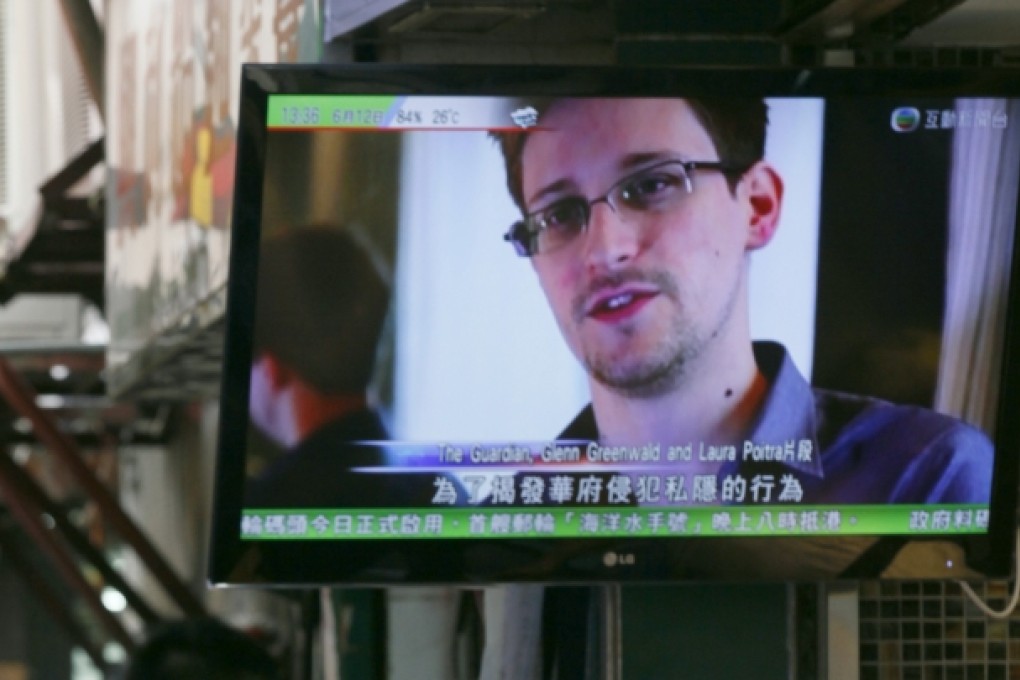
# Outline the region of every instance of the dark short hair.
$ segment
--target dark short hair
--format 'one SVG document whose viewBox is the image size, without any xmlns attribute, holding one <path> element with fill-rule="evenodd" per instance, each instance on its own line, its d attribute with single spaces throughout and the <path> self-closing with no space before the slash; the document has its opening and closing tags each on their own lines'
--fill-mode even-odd
<svg viewBox="0 0 1020 680">
<path fill-rule="evenodd" d="M 768 122 L 768 110 L 764 99 L 748 97 L 705 97 L 701 98 L 683 98 L 706 131 L 715 146 L 720 161 L 738 168 L 739 172 L 726 174 L 727 180 L 732 191 L 744 172 L 764 157 L 766 133 Z M 498 142 L 504 157 L 509 193 L 522 213 L 527 213 L 522 184 L 522 160 L 523 150 L 530 133 L 523 131 L 497 132 L 493 136 Z M 539 118 L 557 100 L 551 99 L 527 103 L 539 110 Z"/>
<path fill-rule="evenodd" d="M 131 658 L 124 679 L 132 680 L 275 680 L 281 677 L 277 665 L 264 647 L 253 638 L 213 618 L 209 617 L 163 623 L 153 630 Z"/>
<path fill-rule="evenodd" d="M 256 353 L 270 352 L 301 376 L 303 380 L 324 393 L 333 394 L 363 392 L 372 380 L 377 350 L 389 305 L 389 284 L 379 265 L 362 243 L 350 231 L 329 225 L 309 225 L 286 230 L 263 241 L 259 257 L 254 346 Z"/>
</svg>

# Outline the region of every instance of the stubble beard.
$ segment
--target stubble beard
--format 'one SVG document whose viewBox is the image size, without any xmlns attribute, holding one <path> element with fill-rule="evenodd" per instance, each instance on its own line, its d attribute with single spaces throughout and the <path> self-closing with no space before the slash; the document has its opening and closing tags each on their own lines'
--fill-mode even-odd
<svg viewBox="0 0 1020 680">
<path fill-rule="evenodd" d="M 668 334 L 658 346 L 642 357 L 628 357 L 617 359 L 603 356 L 593 352 L 587 354 L 583 359 L 588 374 L 597 382 L 620 395 L 633 398 L 654 398 L 670 392 L 678 385 L 682 384 L 691 366 L 701 352 L 703 343 L 692 333 L 680 323 L 675 323 Z"/>
<path fill-rule="evenodd" d="M 682 303 L 678 284 L 668 273 L 661 271 L 628 271 L 592 282 L 591 290 L 603 285 L 618 285 L 628 282 L 652 282 L 673 307 L 673 313 L 661 338 L 652 348 L 628 356 L 610 355 L 591 348 L 580 347 L 580 360 L 591 378 L 608 389 L 622 396 L 643 399 L 654 398 L 668 393 L 684 383 L 711 341 L 728 321 L 736 304 L 736 288 L 729 296 L 716 323 L 707 329 L 700 327 L 689 318 Z M 574 303 L 574 320 L 578 325 L 583 319 L 583 301 L 586 296 L 580 295 Z M 620 332 L 631 336 L 638 333 L 640 328 L 621 328 Z"/>
</svg>

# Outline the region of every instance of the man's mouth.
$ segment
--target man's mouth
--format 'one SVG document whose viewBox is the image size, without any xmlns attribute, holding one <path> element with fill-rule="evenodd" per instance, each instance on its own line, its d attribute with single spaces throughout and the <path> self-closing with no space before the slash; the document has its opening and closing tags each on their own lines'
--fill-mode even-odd
<svg viewBox="0 0 1020 680">
<path fill-rule="evenodd" d="M 637 288 L 608 292 L 594 296 L 590 301 L 586 313 L 587 317 L 606 323 L 616 323 L 630 318 L 639 312 L 644 306 L 658 295 L 658 291 L 653 289 Z"/>
</svg>

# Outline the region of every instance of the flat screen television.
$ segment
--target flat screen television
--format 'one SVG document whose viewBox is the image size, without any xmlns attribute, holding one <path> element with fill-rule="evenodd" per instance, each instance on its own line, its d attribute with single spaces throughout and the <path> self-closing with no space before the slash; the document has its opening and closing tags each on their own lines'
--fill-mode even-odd
<svg viewBox="0 0 1020 680">
<path fill-rule="evenodd" d="M 215 584 L 592 583 L 717 579 L 966 578 L 1010 575 L 1014 550 L 1020 405 L 1015 234 L 1020 167 L 1020 76 L 998 70 L 702 69 L 552 66 L 246 65 L 242 76 L 210 582 Z"/>
</svg>

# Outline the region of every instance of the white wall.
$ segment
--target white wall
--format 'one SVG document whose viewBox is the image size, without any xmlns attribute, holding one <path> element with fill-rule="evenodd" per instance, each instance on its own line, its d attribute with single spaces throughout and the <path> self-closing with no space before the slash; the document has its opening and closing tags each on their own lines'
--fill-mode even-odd
<svg viewBox="0 0 1020 680">
<path fill-rule="evenodd" d="M 785 344 L 804 376 L 810 376 L 813 359 L 813 352 L 820 200 L 824 102 L 819 99 L 769 99 L 770 123 L 766 149 L 766 158 L 778 171 L 784 181 L 784 199 L 779 230 L 769 245 L 752 256 L 750 280 L 750 303 L 752 338 L 778 340 Z"/>
<path fill-rule="evenodd" d="M 553 438 L 588 399 L 585 377 L 563 341 L 528 261 L 517 256 L 501 236 L 519 216 L 505 189 L 505 176 L 498 147 L 482 132 L 422 132 L 409 136 L 401 182 L 400 239 L 396 280 L 398 336 L 394 432 L 398 437 L 415 439 L 514 440 Z"/>
</svg>

